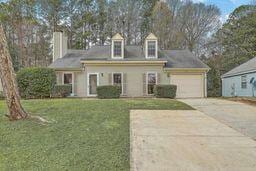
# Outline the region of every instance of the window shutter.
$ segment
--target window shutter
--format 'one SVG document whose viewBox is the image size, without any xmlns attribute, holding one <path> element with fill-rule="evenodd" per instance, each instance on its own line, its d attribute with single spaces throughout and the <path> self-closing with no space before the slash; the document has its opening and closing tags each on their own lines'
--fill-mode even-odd
<svg viewBox="0 0 256 171">
<path fill-rule="evenodd" d="M 62 77 L 63 79 L 63 73 L 59 72 L 57 74 L 57 84 L 61 85 L 62 83 L 63 85 Z"/>
<path fill-rule="evenodd" d="M 73 75 L 74 76 L 73 80 L 74 79 L 73 81 L 74 85 L 73 84 L 74 88 L 73 87 L 74 91 L 73 93 L 76 95 L 77 93 L 77 73 L 75 71 Z"/>
<path fill-rule="evenodd" d="M 123 73 L 123 94 L 126 95 L 127 93 L 127 74 L 125 73 Z"/>
<path fill-rule="evenodd" d="M 157 73 L 157 84 L 161 84 L 161 82 L 160 73 Z"/>
<path fill-rule="evenodd" d="M 109 81 L 109 85 L 112 85 L 112 73 L 109 73 L 108 76 Z"/>
<path fill-rule="evenodd" d="M 143 79 L 143 95 L 146 95 L 147 94 L 146 89 L 146 85 L 147 87 L 146 82 L 146 74 L 145 73 L 142 75 Z"/>
</svg>

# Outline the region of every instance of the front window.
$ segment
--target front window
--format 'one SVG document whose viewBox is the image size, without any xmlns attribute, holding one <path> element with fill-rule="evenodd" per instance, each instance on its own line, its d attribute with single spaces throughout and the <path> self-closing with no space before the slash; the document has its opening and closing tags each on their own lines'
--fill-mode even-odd
<svg viewBox="0 0 256 171">
<path fill-rule="evenodd" d="M 72 73 L 64 73 L 64 78 L 63 83 L 66 84 L 70 84 L 73 88 L 73 77 Z M 71 95 L 72 92 L 72 88 L 70 93 Z"/>
<path fill-rule="evenodd" d="M 247 80 L 246 75 L 242 75 L 244 76 L 241 76 L 241 87 L 242 89 L 246 89 L 247 87 Z"/>
<path fill-rule="evenodd" d="M 121 89 L 122 90 L 123 89 L 122 85 L 123 87 L 122 82 L 122 73 L 113 73 L 113 85 L 119 86 Z"/>
<path fill-rule="evenodd" d="M 148 41 L 148 57 L 156 57 L 156 41 Z"/>
<path fill-rule="evenodd" d="M 114 51 L 113 49 L 114 53 L 114 57 L 122 57 L 122 42 L 120 41 L 114 41 Z"/>
<path fill-rule="evenodd" d="M 154 87 L 156 84 L 156 76 L 157 78 L 156 73 L 148 73 L 147 76 L 147 93 L 150 95 L 154 93 Z"/>
</svg>

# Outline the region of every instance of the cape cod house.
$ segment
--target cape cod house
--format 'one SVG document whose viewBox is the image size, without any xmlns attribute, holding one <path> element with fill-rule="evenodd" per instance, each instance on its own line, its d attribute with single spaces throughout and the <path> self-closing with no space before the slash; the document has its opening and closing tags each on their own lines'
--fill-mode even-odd
<svg viewBox="0 0 256 171">
<path fill-rule="evenodd" d="M 67 49 L 67 37 L 61 32 L 55 32 L 53 38 L 53 63 L 48 67 L 55 69 L 57 76 L 57 84 L 72 84 L 72 95 L 80 97 L 92 97 L 97 96 L 96 87 L 102 85 L 120 85 L 122 88 L 122 97 L 145 97 L 153 95 L 153 87 L 157 84 L 173 84 L 177 85 L 177 98 L 202 97 L 206 97 L 207 93 L 206 74 L 209 69 L 207 65 L 206 65 L 192 54 L 189 50 L 163 50 L 159 48 L 157 37 L 152 33 L 147 36 L 142 46 L 136 45 L 126 45 L 123 37 L 119 34 L 114 35 L 112 39 L 111 45 L 98 46 L 94 46 L 87 50 L 75 50 Z"/>
</svg>

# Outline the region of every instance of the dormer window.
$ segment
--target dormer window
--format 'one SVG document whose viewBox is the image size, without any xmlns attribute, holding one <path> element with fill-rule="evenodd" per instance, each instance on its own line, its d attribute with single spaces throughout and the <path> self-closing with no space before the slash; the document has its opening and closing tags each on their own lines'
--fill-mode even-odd
<svg viewBox="0 0 256 171">
<path fill-rule="evenodd" d="M 156 56 L 156 41 L 148 41 L 148 57 L 151 58 L 155 58 Z"/>
<path fill-rule="evenodd" d="M 124 38 L 119 34 L 115 34 L 117 35 L 113 36 L 112 40 L 111 53 L 111 58 L 114 59 L 123 59 L 124 57 Z"/>
<path fill-rule="evenodd" d="M 152 34 L 149 34 L 145 40 L 145 57 L 148 58 L 158 58 L 158 42 L 157 38 L 154 34 L 150 33 Z"/>
<path fill-rule="evenodd" d="M 122 57 L 122 41 L 114 41 L 114 55 L 113 56 L 114 58 L 117 57 L 119 58 Z"/>
</svg>

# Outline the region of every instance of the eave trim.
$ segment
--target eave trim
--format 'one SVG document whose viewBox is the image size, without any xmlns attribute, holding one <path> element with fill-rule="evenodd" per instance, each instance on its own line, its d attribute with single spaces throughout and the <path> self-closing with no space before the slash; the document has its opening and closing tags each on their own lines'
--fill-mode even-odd
<svg viewBox="0 0 256 171">
<path fill-rule="evenodd" d="M 209 68 L 164 68 L 164 71 L 168 71 L 166 72 L 170 71 L 174 71 L 172 72 L 179 71 L 179 72 L 182 71 L 204 71 L 205 72 L 206 71 L 207 72 L 211 69 Z"/>
<path fill-rule="evenodd" d="M 168 62 L 166 61 L 81 61 L 82 64 L 91 65 L 161 65 L 159 64 L 163 65 Z"/>
<path fill-rule="evenodd" d="M 221 78 L 225 78 L 237 76 L 245 74 L 248 74 L 256 72 L 256 70 L 249 70 L 247 71 L 239 72 L 232 74 L 225 74 L 221 76 Z"/>
</svg>

